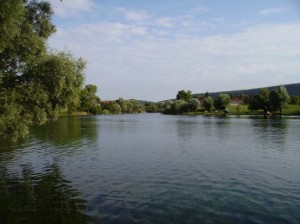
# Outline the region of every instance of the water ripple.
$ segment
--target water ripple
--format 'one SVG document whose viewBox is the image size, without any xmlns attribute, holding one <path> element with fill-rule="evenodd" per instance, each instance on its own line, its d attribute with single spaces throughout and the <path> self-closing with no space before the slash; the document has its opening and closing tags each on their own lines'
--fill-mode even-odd
<svg viewBox="0 0 300 224">
<path fill-rule="evenodd" d="M 34 130 L 30 139 L 25 144 L 0 146 L 0 167 L 5 176 L 23 177 L 25 170 L 30 170 L 32 181 L 36 183 L 46 176 L 53 174 L 53 167 L 48 165 L 55 164 L 59 172 L 55 173 L 60 181 L 53 184 L 62 191 L 70 189 L 68 199 L 76 204 L 79 197 L 85 202 L 84 211 L 88 218 L 89 223 L 261 223 L 288 223 L 293 224 L 300 223 L 300 179 L 299 175 L 300 141 L 300 119 L 269 120 L 240 117 L 165 116 L 154 114 L 148 115 L 105 116 L 78 118 L 63 118 L 57 122 Z M 0 191 L 2 186 L 3 180 L 0 184 Z"/>
</svg>

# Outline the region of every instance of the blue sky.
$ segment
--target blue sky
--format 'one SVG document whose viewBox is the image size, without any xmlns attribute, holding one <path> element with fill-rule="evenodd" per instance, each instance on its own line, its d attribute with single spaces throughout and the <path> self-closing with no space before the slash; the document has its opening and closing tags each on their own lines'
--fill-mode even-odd
<svg viewBox="0 0 300 224">
<path fill-rule="evenodd" d="M 252 88 L 300 82 L 300 0 L 160 0 L 109 0 L 105 1 L 87 0 L 49 0 L 55 10 L 53 21 L 57 28 L 57 32 L 49 41 L 48 46 L 55 50 L 66 50 L 72 52 L 75 57 L 83 57 L 87 62 L 86 77 L 85 84 L 97 84 L 99 97 L 103 100 L 113 100 L 121 97 L 125 99 L 137 99 L 155 101 L 174 98 L 180 89 L 190 90 L 194 93 L 222 91 Z"/>
</svg>

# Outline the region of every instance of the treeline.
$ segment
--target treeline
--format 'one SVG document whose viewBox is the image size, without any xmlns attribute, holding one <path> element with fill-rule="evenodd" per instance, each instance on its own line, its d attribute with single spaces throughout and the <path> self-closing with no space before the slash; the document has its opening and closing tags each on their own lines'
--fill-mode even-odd
<svg viewBox="0 0 300 224">
<path fill-rule="evenodd" d="M 110 114 L 125 114 L 140 113 L 145 112 L 145 107 L 137 101 L 133 99 L 127 100 L 120 98 L 116 100 L 105 101 L 101 101 L 99 97 L 96 95 L 97 91 L 97 86 L 89 84 L 82 89 L 80 93 L 80 102 L 77 107 L 69 107 L 68 114 L 78 113 L 80 114 L 83 112 L 88 115 L 92 115 L 103 114 L 107 115 Z"/>
<path fill-rule="evenodd" d="M 180 114 L 194 112 L 200 112 L 218 110 L 218 111 L 225 110 L 228 105 L 229 105 L 230 101 L 230 96 L 227 94 L 221 94 L 215 99 L 207 93 L 203 96 L 193 97 L 191 91 L 180 90 L 177 94 L 175 101 L 168 101 L 157 103 L 152 103 L 146 104 L 146 112 L 160 112 L 164 114 Z"/>
<path fill-rule="evenodd" d="M 202 96 L 193 96 L 191 91 L 180 90 L 177 94 L 175 101 L 168 101 L 156 103 L 149 103 L 145 105 L 146 112 L 160 112 L 164 114 L 183 114 L 188 113 L 221 112 L 229 112 L 227 107 L 228 107 L 234 97 L 227 94 L 222 93 L 217 97 L 211 97 L 208 92 Z M 290 97 L 285 87 L 281 85 L 271 91 L 265 88 L 261 89 L 260 93 L 251 96 L 241 95 L 236 97 L 241 101 L 237 103 L 236 110 L 238 113 L 241 109 L 241 105 L 245 105 L 248 106 L 248 110 L 251 112 L 263 111 L 265 113 L 277 113 L 281 114 L 283 109 L 289 104 L 300 105 L 300 96 L 292 96 Z"/>
<path fill-rule="evenodd" d="M 125 114 L 140 113 L 145 112 L 145 107 L 139 103 L 139 102 L 133 99 L 127 100 L 122 99 L 124 98 L 119 98 L 118 100 L 106 102 L 101 103 L 101 114 Z"/>
</svg>

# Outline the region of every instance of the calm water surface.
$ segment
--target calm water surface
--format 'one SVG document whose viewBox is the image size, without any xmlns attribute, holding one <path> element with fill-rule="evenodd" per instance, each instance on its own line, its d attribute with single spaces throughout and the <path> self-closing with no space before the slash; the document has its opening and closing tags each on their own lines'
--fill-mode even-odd
<svg viewBox="0 0 300 224">
<path fill-rule="evenodd" d="M 171 116 L 156 114 L 140 114 L 138 115 L 126 115 L 62 118 L 45 126 L 33 129 L 28 140 L 22 143 L 13 144 L 1 139 L 0 154 L 0 223 L 221 223 L 300 223 L 300 117 L 276 119 L 264 119 L 260 117 L 237 117 Z"/>
</svg>

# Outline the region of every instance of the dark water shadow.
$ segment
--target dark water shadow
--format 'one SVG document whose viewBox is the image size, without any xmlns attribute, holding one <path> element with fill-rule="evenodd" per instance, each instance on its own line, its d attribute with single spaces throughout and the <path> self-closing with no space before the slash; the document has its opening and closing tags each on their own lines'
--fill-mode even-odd
<svg viewBox="0 0 300 224">
<path fill-rule="evenodd" d="M 44 142 L 50 142 L 56 146 L 64 146 L 68 147 L 79 142 L 83 140 L 95 141 L 97 138 L 98 125 L 101 125 L 96 122 L 96 116 L 91 116 L 89 117 L 61 117 L 56 121 L 47 123 L 46 125 L 33 127 L 32 130 L 32 136 L 37 139 Z"/>
<path fill-rule="evenodd" d="M 26 223 L 30 224 L 37 223 L 41 224 L 45 223 L 49 224 L 66 223 L 88 223 L 87 217 L 84 213 L 86 206 L 86 201 L 82 199 L 80 193 L 71 186 L 72 183 L 65 179 L 58 165 L 54 163 L 45 167 L 42 173 L 34 173 L 30 165 L 29 164 L 22 166 L 22 174 L 10 174 L 7 169 L 0 164 L 0 223 L 5 224 Z"/>
<path fill-rule="evenodd" d="M 250 119 L 251 125 L 253 128 L 253 135 L 255 135 L 259 139 L 265 142 L 272 142 L 283 146 L 285 144 L 289 126 L 288 124 L 288 120 L 286 119 L 282 119 L 279 117 L 273 117 L 271 118 L 267 117 L 267 118 L 263 117 L 257 118 L 258 117 L 253 117 Z"/>
</svg>

